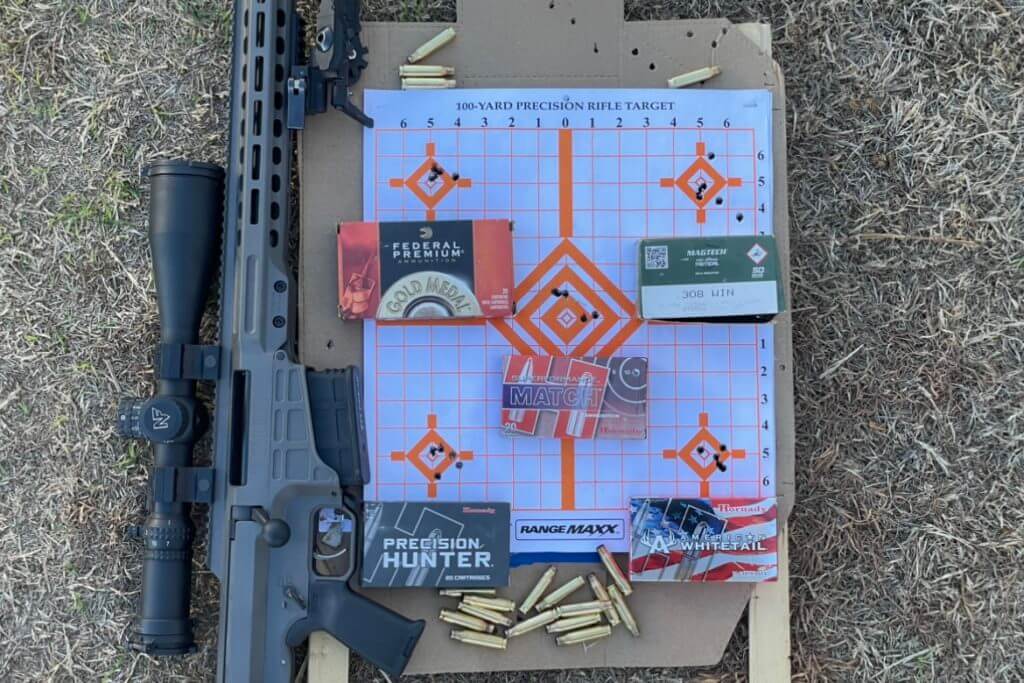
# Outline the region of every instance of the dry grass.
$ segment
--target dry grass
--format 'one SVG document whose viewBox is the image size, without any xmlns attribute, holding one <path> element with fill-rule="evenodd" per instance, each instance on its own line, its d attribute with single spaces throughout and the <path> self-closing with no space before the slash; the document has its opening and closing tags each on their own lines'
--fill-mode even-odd
<svg viewBox="0 0 1024 683">
<path fill-rule="evenodd" d="M 788 81 L 797 364 L 798 508 L 792 519 L 794 673 L 812 680 L 1021 680 L 1024 676 L 1024 511 L 1024 315 L 1024 120 L 1024 12 L 1018 0 L 671 1 L 630 3 L 630 18 L 713 16 L 769 20 Z M 122 529 L 139 518 L 149 454 L 115 438 L 110 424 L 116 396 L 149 390 L 148 352 L 156 338 L 138 173 L 142 163 L 162 154 L 224 159 L 230 22 L 226 3 L 168 0 L 149 3 L 106 0 L 5 0 L 0 9 L 0 496 L 0 680 L 193 680 L 211 677 L 214 583 L 202 574 L 197 604 L 203 651 L 190 659 L 156 662 L 123 649 L 138 590 L 140 553 L 122 539 Z M 733 680 L 746 669 L 742 628 L 721 665 L 706 671 L 552 673 L 531 681 Z M 366 10 L 375 18 L 452 18 L 451 2 L 371 0 Z M 486 681 L 525 681 L 529 677 L 497 674 Z M 358 680 L 374 676 L 362 665 Z"/>
</svg>

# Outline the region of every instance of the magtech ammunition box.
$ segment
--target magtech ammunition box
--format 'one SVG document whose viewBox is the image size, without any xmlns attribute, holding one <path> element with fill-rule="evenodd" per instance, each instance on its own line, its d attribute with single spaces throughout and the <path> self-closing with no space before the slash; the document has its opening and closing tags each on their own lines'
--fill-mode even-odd
<svg viewBox="0 0 1024 683">
<path fill-rule="evenodd" d="M 507 586 L 509 578 L 510 544 L 510 505 L 506 503 L 452 503 L 368 502 L 364 505 L 364 534 L 361 584 L 366 587 L 410 587 L 475 588 Z"/>
<path fill-rule="evenodd" d="M 345 319 L 374 318 L 384 320 L 506 317 L 514 313 L 513 288 L 512 224 L 506 220 L 453 221 L 351 222 L 339 224 L 338 233 L 339 316 Z"/>
<path fill-rule="evenodd" d="M 775 240 L 770 235 L 747 236 L 653 239 L 641 240 L 639 248 L 639 305 L 641 317 L 645 319 L 684 320 L 725 322 L 765 322 L 784 309 L 783 292 Z"/>
</svg>

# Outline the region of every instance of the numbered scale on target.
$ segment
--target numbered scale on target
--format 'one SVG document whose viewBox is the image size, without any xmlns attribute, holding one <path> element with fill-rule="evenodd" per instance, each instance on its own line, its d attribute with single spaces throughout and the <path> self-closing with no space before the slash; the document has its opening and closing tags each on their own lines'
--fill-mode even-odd
<svg viewBox="0 0 1024 683">
<path fill-rule="evenodd" d="M 570 131 L 573 157 L 573 183 L 581 193 L 619 191 L 630 207 L 658 212 L 691 210 L 699 234 L 771 233 L 772 198 L 770 132 L 770 95 L 762 91 L 669 91 L 661 102 L 630 98 L 630 90 L 612 100 L 593 100 L 581 95 L 552 93 L 543 99 L 508 98 L 503 100 L 474 99 L 473 91 L 451 93 L 450 113 L 419 116 L 408 112 L 430 109 L 404 107 L 399 114 L 385 112 L 375 131 L 386 134 L 389 124 L 401 132 L 397 149 L 382 139 L 388 149 L 379 149 L 391 187 L 404 186 L 396 181 L 412 180 L 419 190 L 389 211 L 415 212 L 417 201 L 439 211 L 438 218 L 468 208 L 448 188 L 451 177 L 477 183 L 508 182 L 521 186 L 535 183 L 544 186 L 556 182 L 557 169 L 547 167 L 558 157 L 560 132 Z M 550 211 L 549 193 L 543 191 L 535 202 L 519 193 L 523 200 L 479 202 L 480 208 L 497 213 L 517 208 Z M 593 208 L 594 212 L 614 208 L 607 199 Z M 729 98 L 729 108 L 716 105 L 715 98 Z M 496 168 L 499 159 L 506 160 L 508 169 Z M 402 157 L 402 164 L 389 161 L 396 153 Z M 431 93 L 410 93 L 426 100 Z"/>
</svg>

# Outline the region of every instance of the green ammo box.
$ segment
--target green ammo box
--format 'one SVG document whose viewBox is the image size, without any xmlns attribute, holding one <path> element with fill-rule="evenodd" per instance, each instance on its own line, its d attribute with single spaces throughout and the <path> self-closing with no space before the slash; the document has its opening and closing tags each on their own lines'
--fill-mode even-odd
<svg viewBox="0 0 1024 683">
<path fill-rule="evenodd" d="M 747 236 L 645 239 L 639 242 L 639 315 L 644 319 L 728 322 L 765 322 L 784 309 L 784 298 L 776 244 L 772 236 L 753 235 Z"/>
</svg>

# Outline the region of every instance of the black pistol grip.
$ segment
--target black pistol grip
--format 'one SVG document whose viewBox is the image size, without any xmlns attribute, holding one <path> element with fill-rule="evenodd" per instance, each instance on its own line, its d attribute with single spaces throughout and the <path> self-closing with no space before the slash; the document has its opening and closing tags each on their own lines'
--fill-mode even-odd
<svg viewBox="0 0 1024 683">
<path fill-rule="evenodd" d="M 394 680 L 402 674 L 425 627 L 425 620 L 410 620 L 352 590 L 347 582 L 327 579 L 313 579 L 310 584 L 309 609 L 306 617 L 293 624 L 288 631 L 286 640 L 289 647 L 298 647 L 313 631 L 320 630 L 328 632 L 351 650 L 381 669 Z"/>
</svg>

